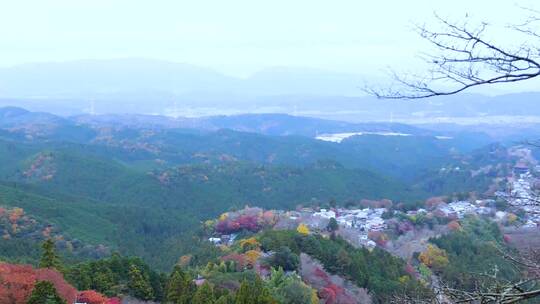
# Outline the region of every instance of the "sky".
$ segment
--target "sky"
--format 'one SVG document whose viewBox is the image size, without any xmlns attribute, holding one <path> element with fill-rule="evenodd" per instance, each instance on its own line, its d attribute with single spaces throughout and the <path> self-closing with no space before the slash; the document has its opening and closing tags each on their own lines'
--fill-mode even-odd
<svg viewBox="0 0 540 304">
<path fill-rule="evenodd" d="M 33 0 L 0 0 L 0 67 L 32 62 L 122 58 L 152 58 L 209 67 L 229 75 L 244 77 L 265 68 L 279 66 L 297 66 L 360 74 L 380 73 L 390 67 L 400 70 L 406 70 L 420 66 L 418 56 L 427 46 L 414 31 L 414 24 L 433 24 L 435 14 L 459 20 L 466 16 L 474 22 L 487 21 L 502 26 L 524 17 L 520 7 L 534 2 L 527 0 L 461 0 L 445 1 L 423 0 L 379 0 L 375 1 L 349 0 L 275 0 L 269 1 L 247 0 L 190 0 Z M 512 38 L 494 25 L 491 33 L 501 41 Z"/>
</svg>

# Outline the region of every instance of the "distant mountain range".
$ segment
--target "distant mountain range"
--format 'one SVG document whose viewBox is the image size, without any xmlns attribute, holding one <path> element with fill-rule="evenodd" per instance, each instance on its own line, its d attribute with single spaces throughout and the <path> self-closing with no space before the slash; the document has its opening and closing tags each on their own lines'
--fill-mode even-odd
<svg viewBox="0 0 540 304">
<path fill-rule="evenodd" d="M 323 133 L 327 134 L 349 132 L 389 132 L 404 133 L 416 135 L 436 136 L 437 132 L 397 123 L 352 123 L 307 117 L 295 116 L 284 114 L 248 114 L 225 116 L 213 116 L 194 118 L 179 117 L 177 118 L 155 115 L 129 114 L 111 114 L 97 115 L 83 114 L 74 116 L 64 117 L 44 112 L 33 112 L 17 107 L 2 107 L 0 111 L 0 128 L 39 129 L 38 126 L 57 127 L 68 127 L 85 126 L 101 128 L 166 129 L 195 129 L 201 131 L 214 131 L 222 129 L 276 136 L 292 135 L 314 137 Z"/>
<path fill-rule="evenodd" d="M 29 64 L 0 69 L 0 106 L 19 106 L 34 110 L 73 115 L 87 113 L 115 114 L 120 113 L 143 114 L 158 114 L 170 116 L 208 116 L 224 114 L 261 113 L 287 113 L 307 116 L 359 122 L 368 121 L 449 122 L 448 118 L 469 118 L 482 118 L 481 122 L 501 122 L 500 116 L 540 116 L 540 93 L 522 93 L 490 97 L 476 94 L 468 94 L 413 101 L 378 100 L 364 95 L 362 89 L 366 81 L 378 81 L 358 75 L 303 68 L 276 68 L 263 70 L 247 78 L 237 78 L 224 75 L 210 69 L 185 64 L 143 59 L 121 59 L 115 60 L 86 60 L 69 62 Z"/>
</svg>

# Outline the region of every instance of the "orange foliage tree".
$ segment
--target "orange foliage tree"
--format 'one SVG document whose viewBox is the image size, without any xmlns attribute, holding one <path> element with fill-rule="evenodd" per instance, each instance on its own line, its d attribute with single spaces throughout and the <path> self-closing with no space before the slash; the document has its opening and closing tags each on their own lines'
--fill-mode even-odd
<svg viewBox="0 0 540 304">
<path fill-rule="evenodd" d="M 441 270 L 447 266 L 449 262 L 447 254 L 445 250 L 441 249 L 435 245 L 429 244 L 426 250 L 422 252 L 419 256 L 419 260 L 425 265 L 435 270 Z"/>
<path fill-rule="evenodd" d="M 450 230 L 455 231 L 462 229 L 461 228 L 461 226 L 458 221 L 454 220 L 450 222 L 447 225 Z"/>
<path fill-rule="evenodd" d="M 249 238 L 240 240 L 239 244 L 244 251 L 251 250 L 256 250 L 260 248 L 260 244 L 257 240 L 256 238 L 253 237 Z"/>
<path fill-rule="evenodd" d="M 249 250 L 244 254 L 246 259 L 247 264 L 250 266 L 254 266 L 259 258 L 261 254 L 259 251 L 253 250 Z"/>
</svg>

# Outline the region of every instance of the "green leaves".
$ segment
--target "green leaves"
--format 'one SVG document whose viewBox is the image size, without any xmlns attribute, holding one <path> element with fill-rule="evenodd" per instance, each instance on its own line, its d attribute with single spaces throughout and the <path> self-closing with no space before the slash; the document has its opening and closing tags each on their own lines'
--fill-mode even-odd
<svg viewBox="0 0 540 304">
<path fill-rule="evenodd" d="M 149 278 L 141 273 L 140 269 L 136 265 L 132 264 L 130 267 L 129 275 L 129 279 L 128 286 L 133 294 L 133 296 L 139 299 L 146 300 L 150 300 L 154 298 L 153 290 L 150 285 Z"/>
<path fill-rule="evenodd" d="M 62 268 L 61 262 L 59 257 L 56 253 L 55 244 L 53 240 L 51 239 L 47 239 L 42 245 L 42 256 L 39 265 L 40 268 L 52 268 L 60 271 Z"/>
<path fill-rule="evenodd" d="M 37 282 L 26 304 L 68 304 L 65 300 L 60 297 L 52 283 L 48 281 L 41 281 Z"/>
</svg>

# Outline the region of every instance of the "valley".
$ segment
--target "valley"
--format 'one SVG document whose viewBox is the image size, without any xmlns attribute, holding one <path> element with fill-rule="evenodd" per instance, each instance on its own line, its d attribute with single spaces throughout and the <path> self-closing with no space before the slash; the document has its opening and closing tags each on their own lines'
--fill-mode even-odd
<svg viewBox="0 0 540 304">
<path fill-rule="evenodd" d="M 63 117 L 11 107 L 0 110 L 0 205 L 7 219 L 1 225 L 3 235 L 1 260 L 36 264 L 40 257 L 40 243 L 52 237 L 64 262 L 75 266 L 104 261 L 116 255 L 140 257 L 145 266 L 163 273 L 185 258 L 191 276 L 212 281 L 213 286 L 221 286 L 219 280 L 239 282 L 237 277 L 246 275 L 273 276 L 265 263 L 280 246 L 264 244 L 264 238 L 301 242 L 290 247 L 306 263 L 327 272 L 323 281 L 305 268 L 301 279 L 310 284 L 322 298 L 327 297 L 329 283 L 344 289 L 336 295 L 344 304 L 356 295 L 375 302 L 387 301 L 386 295 L 398 291 L 428 293 L 434 276 L 453 282 L 456 278 L 443 268 L 437 269 L 418 256 L 470 225 L 497 225 L 514 236 L 512 242 L 519 242 L 520 231 L 537 229 L 538 219 L 532 209 L 523 208 L 514 194 L 535 196 L 536 172 L 535 147 L 504 143 L 476 130 L 437 131 L 399 124 L 375 123 L 354 124 L 283 115 L 247 115 L 193 119 L 140 116 L 85 116 Z M 397 273 L 369 274 L 384 277 L 385 283 L 369 282 L 332 264 L 328 257 L 299 240 L 297 234 L 315 238 L 310 241 L 369 255 L 370 264 L 379 259 L 394 261 Z M 73 273 L 65 276 L 80 288 L 91 288 L 110 296 L 124 293 L 96 285 L 84 285 L 81 277 Z M 201 269 L 206 263 L 234 263 L 234 270 Z M 261 245 L 248 251 L 238 244 L 255 237 Z M 404 277 L 414 278 L 412 285 L 403 286 Z M 332 230 L 328 230 L 330 221 L 336 221 Z M 465 237 L 478 238 L 473 232 Z M 322 129 L 327 135 L 317 135 Z"/>
</svg>

